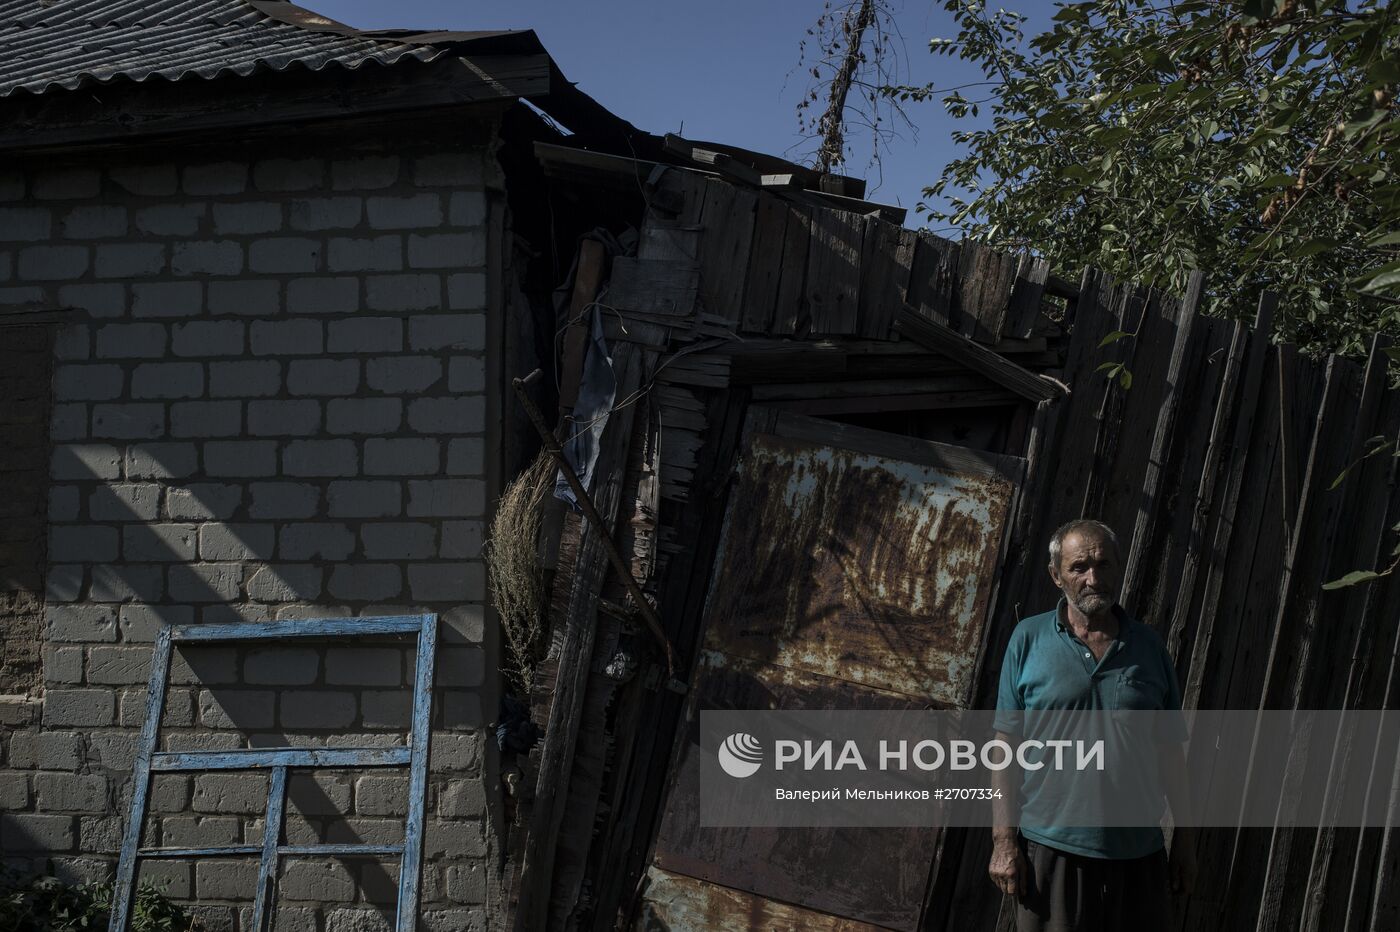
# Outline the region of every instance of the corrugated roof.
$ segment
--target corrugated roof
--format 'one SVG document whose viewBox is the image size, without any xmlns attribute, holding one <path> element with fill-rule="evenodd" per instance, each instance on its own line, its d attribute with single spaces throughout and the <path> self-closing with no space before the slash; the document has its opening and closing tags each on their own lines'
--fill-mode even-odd
<svg viewBox="0 0 1400 932">
<path fill-rule="evenodd" d="M 262 70 L 281 71 L 295 66 L 317 71 L 331 64 L 353 69 L 370 62 L 387 66 L 410 57 L 427 63 L 445 53 L 450 42 L 505 33 L 365 33 L 280 0 L 0 0 L 0 98 L 21 90 L 37 94 L 57 88 L 74 89 L 88 82 L 107 83 L 121 78 L 140 82 L 155 77 L 175 81 L 194 76 L 208 79 L 225 74 L 248 75 Z"/>
</svg>

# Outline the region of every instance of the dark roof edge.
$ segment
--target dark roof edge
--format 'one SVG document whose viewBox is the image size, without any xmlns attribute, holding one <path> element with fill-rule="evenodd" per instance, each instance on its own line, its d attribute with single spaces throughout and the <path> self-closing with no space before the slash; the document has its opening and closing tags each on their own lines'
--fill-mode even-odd
<svg viewBox="0 0 1400 932">
<path fill-rule="evenodd" d="M 213 120 L 190 102 L 212 81 L 296 81 L 297 70 L 290 67 L 244 75 L 190 73 L 176 79 L 118 76 L 109 80 L 81 82 L 77 88 L 50 89 L 0 98 L 0 108 L 15 117 L 8 128 L 0 126 L 0 151 L 49 150 L 149 138 L 165 138 L 236 125 L 252 127 L 305 119 L 340 117 L 472 104 L 512 98 L 524 99 L 567 128 L 574 146 L 609 154 L 666 163 L 677 161 L 666 153 L 664 139 L 633 126 L 567 79 L 534 30 L 475 31 L 361 30 L 284 0 L 241 0 L 266 17 L 299 29 L 361 39 L 424 46 L 435 51 L 430 63 L 411 56 L 378 64 L 388 72 L 401 72 L 413 62 L 437 75 L 425 82 L 420 96 L 401 80 L 378 81 L 359 76 L 359 67 L 346 68 L 356 92 L 338 95 L 338 110 L 319 113 L 296 93 L 272 99 L 268 104 Z M 811 170 L 780 158 L 732 146 L 712 146 L 766 170 L 811 174 Z M 192 120 L 187 125 L 165 95 L 165 86 L 197 80 L 206 84 L 192 84 L 180 99 Z M 131 96 L 109 104 L 89 91 L 93 84 Z M 497 64 L 506 71 L 491 74 Z M 321 67 L 301 74 L 319 74 Z M 136 108 L 127 113 L 124 102 Z"/>
<path fill-rule="evenodd" d="M 473 31 L 398 29 L 363 30 L 338 21 L 285 0 L 242 0 L 270 18 L 308 31 L 329 33 L 348 37 L 427 45 L 441 45 L 459 42 L 470 42 L 484 38 L 497 38 L 509 36 L 520 36 L 529 40 L 533 51 L 545 51 L 533 30 L 495 30 Z"/>
</svg>

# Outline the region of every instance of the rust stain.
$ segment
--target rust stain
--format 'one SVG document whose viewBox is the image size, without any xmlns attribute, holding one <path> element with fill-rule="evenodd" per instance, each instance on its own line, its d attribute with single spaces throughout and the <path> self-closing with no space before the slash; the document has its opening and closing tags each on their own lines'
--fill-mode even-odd
<svg viewBox="0 0 1400 932">
<path fill-rule="evenodd" d="M 827 932 L 876 932 L 884 927 L 837 917 L 737 891 L 652 867 L 647 876 L 647 892 L 643 911 L 635 928 L 639 932 L 752 932 L 804 932 L 809 929 Z"/>
<path fill-rule="evenodd" d="M 724 553 L 711 596 L 707 646 L 741 656 L 810 671 L 949 704 L 966 702 L 991 585 L 999 539 L 1012 489 L 1008 480 L 969 475 L 759 434 L 747 453 L 731 509 Z"/>
<path fill-rule="evenodd" d="M 797 904 L 821 917 L 836 916 L 885 928 L 913 930 L 918 927 L 928 876 L 942 834 L 937 828 L 786 828 L 701 826 L 698 772 L 693 754 L 699 746 L 698 715 L 687 719 L 687 737 L 671 784 L 655 849 L 654 868 L 705 882 L 706 902 L 716 900 L 728 908 L 738 909 L 732 893 L 739 891 L 764 904 Z M 787 667 L 738 658 L 715 650 L 702 653 L 692 696 L 692 709 L 802 709 L 915 710 L 922 706 L 909 697 Z M 715 914 L 733 921 L 735 915 L 721 909 Z M 707 925 L 676 927 L 688 929 L 712 928 Z"/>
<path fill-rule="evenodd" d="M 707 635 L 688 706 L 687 735 L 673 773 L 650 871 L 660 882 L 645 893 L 643 929 L 913 929 L 918 927 L 929 875 L 943 838 L 939 829 L 701 827 L 694 760 L 700 709 L 910 709 L 967 704 L 1002 532 L 1012 492 L 1011 481 L 759 433 L 750 436 L 729 505 L 723 541 L 706 606 Z"/>
</svg>

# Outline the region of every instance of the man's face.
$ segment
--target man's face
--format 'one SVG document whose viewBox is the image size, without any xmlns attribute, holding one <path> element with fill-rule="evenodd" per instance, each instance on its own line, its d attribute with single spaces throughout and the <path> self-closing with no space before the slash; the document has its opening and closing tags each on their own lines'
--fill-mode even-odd
<svg viewBox="0 0 1400 932">
<path fill-rule="evenodd" d="M 1093 532 L 1072 532 L 1062 540 L 1060 567 L 1050 566 L 1051 578 L 1073 606 L 1085 615 L 1100 615 L 1108 611 L 1117 599 L 1120 568 L 1113 544 Z"/>
</svg>

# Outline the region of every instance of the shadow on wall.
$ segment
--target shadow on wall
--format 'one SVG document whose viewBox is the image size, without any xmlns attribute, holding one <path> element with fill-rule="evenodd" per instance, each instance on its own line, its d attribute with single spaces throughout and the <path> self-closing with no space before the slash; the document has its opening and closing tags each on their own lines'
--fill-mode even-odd
<svg viewBox="0 0 1400 932">
<path fill-rule="evenodd" d="M 362 534 L 369 521 L 288 521 L 325 514 L 329 487 L 271 480 L 246 486 L 185 479 L 201 474 L 184 444 L 149 443 L 115 448 L 97 465 L 61 446 L 54 463 L 57 521 L 51 524 L 47 643 L 86 642 L 86 664 L 77 681 L 59 670 L 49 671 L 50 698 L 73 685 L 83 701 L 102 702 L 100 691 L 118 694 L 117 724 L 133 730 L 142 723 L 152 640 L 161 624 L 282 618 L 401 614 L 437 609 L 372 603 L 317 605 L 327 574 L 366 575 L 368 588 L 390 598 L 403 593 L 403 568 L 393 563 L 356 564 L 369 540 L 405 537 L 405 547 L 417 546 L 410 531 L 434 526 L 375 522 L 379 533 Z M 403 745 L 409 727 L 415 649 L 401 638 L 307 644 L 191 646 L 175 652 L 161 731 L 164 750 L 217 750 L 241 747 Z M 401 843 L 407 803 L 406 770 L 291 773 L 283 841 L 287 843 Z M 267 793 L 265 773 L 157 774 L 142 845 L 171 847 L 260 844 Z M 397 891 L 396 869 L 364 857 L 286 861 L 280 897 L 324 904 L 358 899 L 390 918 Z M 446 730 L 479 730 L 484 720 L 476 691 L 443 689 L 481 682 L 481 650 L 451 650 L 460 640 L 445 625 L 435 690 L 434 741 Z M 234 861 L 201 859 L 194 867 L 198 899 L 251 899 L 257 862 L 255 857 Z M 127 762 L 113 760 L 113 783 L 125 781 L 113 804 L 125 822 L 130 789 Z M 5 850 L 64 851 L 54 840 L 34 836 L 26 842 L 0 841 Z M 59 703 L 45 702 L 45 727 L 73 727 Z M 189 893 L 188 874 L 169 888 L 173 896 Z M 150 861 L 152 879 L 174 879 Z M 420 553 L 405 548 L 396 559 L 410 560 Z M 429 804 L 440 796 L 430 775 Z M 381 543 L 375 558 L 393 558 Z M 103 839 L 113 855 L 119 838 Z"/>
</svg>

